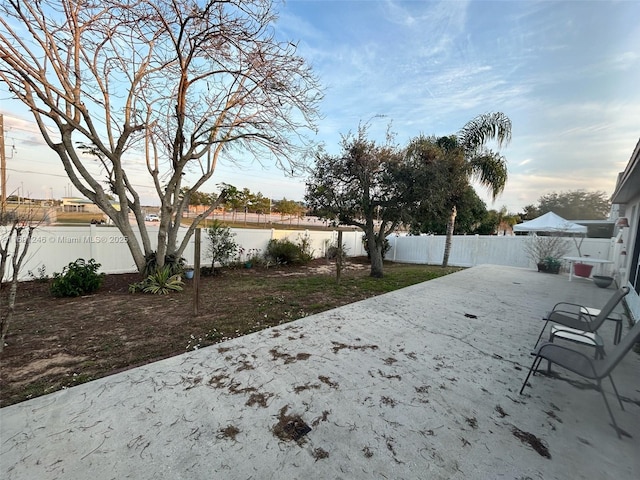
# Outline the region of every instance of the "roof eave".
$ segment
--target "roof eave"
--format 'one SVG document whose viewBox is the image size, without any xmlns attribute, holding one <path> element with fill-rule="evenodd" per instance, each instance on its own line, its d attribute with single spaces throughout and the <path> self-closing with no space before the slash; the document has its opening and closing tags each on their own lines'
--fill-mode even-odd
<svg viewBox="0 0 640 480">
<path fill-rule="evenodd" d="M 615 204 L 624 204 L 628 202 L 639 194 L 638 189 L 638 185 L 640 185 L 640 138 L 626 168 L 621 174 L 619 178 L 611 200 Z"/>
</svg>

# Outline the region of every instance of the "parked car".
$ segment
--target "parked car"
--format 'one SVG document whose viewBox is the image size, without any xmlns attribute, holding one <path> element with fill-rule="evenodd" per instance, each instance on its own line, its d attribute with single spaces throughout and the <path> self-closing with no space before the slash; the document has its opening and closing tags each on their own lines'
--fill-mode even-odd
<svg viewBox="0 0 640 480">
<path fill-rule="evenodd" d="M 154 214 L 149 214 L 145 216 L 145 221 L 152 222 L 159 222 L 160 220 L 158 215 Z"/>
</svg>

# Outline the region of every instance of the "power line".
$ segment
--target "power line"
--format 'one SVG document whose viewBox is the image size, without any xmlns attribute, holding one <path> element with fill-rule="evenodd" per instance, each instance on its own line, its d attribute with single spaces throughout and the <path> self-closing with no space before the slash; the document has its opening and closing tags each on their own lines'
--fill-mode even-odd
<svg viewBox="0 0 640 480">
<path fill-rule="evenodd" d="M 22 170 L 11 168 L 6 168 L 7 171 L 12 171 L 12 172 L 29 174 L 42 175 L 63 178 L 67 179 L 70 178 L 66 175 L 52 173 L 32 171 L 28 170 Z M 143 188 L 154 188 L 154 185 L 147 185 L 137 184 L 131 183 L 131 185 L 136 187 Z"/>
</svg>

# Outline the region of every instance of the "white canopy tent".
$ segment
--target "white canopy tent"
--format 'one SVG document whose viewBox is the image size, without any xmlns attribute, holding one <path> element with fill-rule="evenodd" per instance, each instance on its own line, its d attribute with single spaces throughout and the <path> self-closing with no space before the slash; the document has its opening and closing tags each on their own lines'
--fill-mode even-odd
<svg viewBox="0 0 640 480">
<path fill-rule="evenodd" d="M 516 232 L 534 232 L 567 233 L 578 233 L 587 234 L 587 227 L 567 220 L 552 212 L 549 212 L 537 218 L 516 225 L 512 228 Z"/>
</svg>

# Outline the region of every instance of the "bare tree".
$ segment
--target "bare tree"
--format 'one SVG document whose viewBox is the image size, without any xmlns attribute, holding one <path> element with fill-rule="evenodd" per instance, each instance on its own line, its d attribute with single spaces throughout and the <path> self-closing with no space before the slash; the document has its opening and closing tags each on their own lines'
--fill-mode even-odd
<svg viewBox="0 0 640 480">
<path fill-rule="evenodd" d="M 224 201 L 225 191 L 203 212 L 193 219 L 182 242 L 178 238 L 181 218 L 192 194 L 211 178 L 222 156 L 229 161 L 269 159 L 292 173 L 298 170 L 311 144 L 306 134 L 314 129 L 321 93 L 317 79 L 292 42 L 278 40 L 272 26 L 276 17 L 272 0 L 43 0 L 39 1 L 7 0 L 0 5 L 0 77 L 12 94 L 30 108 L 47 145 L 57 153 L 71 182 L 85 196 L 96 204 L 126 236 L 135 263 L 140 271 L 153 248 L 145 226 L 139 189 L 141 170 L 149 175 L 161 204 L 157 254 L 159 267 L 169 253 L 180 256 L 199 221 Z M 182 192 L 184 175 L 188 173 L 196 178 L 189 190 Z M 128 216 L 131 211 L 141 235 L 138 241 Z M 121 208 L 112 205 L 108 195 L 114 194 Z M 96 161 L 101 173 L 94 174 Z"/>
<path fill-rule="evenodd" d="M 14 314 L 17 295 L 19 273 L 28 251 L 34 231 L 38 224 L 31 218 L 21 218 L 17 211 L 3 212 L 0 216 L 0 354 L 3 350 L 6 336 Z M 5 283 L 5 277 L 9 281 Z"/>
</svg>

